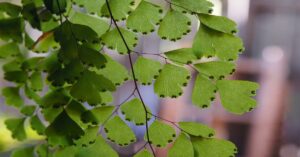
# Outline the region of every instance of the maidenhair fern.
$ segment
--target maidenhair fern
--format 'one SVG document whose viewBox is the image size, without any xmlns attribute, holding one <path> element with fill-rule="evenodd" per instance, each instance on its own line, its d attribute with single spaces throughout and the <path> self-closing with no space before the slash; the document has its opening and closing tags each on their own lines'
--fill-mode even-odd
<svg viewBox="0 0 300 157">
<path fill-rule="evenodd" d="M 6 127 L 11 131 L 12 137 L 21 141 L 27 138 L 25 128 L 28 124 L 39 134 L 43 136 L 45 140 L 38 145 L 13 150 L 12 157 L 30 157 L 34 156 L 43 157 L 51 156 L 56 157 L 114 157 L 119 156 L 110 145 L 115 143 L 117 147 L 126 147 L 136 142 L 137 138 L 128 123 L 145 127 L 144 145 L 131 156 L 138 157 L 156 157 L 155 148 L 160 147 L 165 148 L 170 145 L 168 157 L 226 157 L 233 156 L 237 153 L 237 149 L 232 142 L 214 138 L 215 131 L 206 125 L 196 122 L 174 122 L 154 114 L 144 101 L 139 86 L 153 85 L 155 93 L 161 98 L 171 98 L 175 99 L 183 94 L 183 87 L 193 83 L 192 98 L 192 103 L 200 109 L 208 108 L 218 92 L 224 109 L 234 114 L 242 114 L 255 108 L 257 102 L 251 97 L 255 96 L 258 85 L 251 82 L 225 79 L 235 72 L 235 63 L 240 53 L 244 50 L 242 40 L 235 35 L 237 28 L 236 23 L 226 17 L 211 15 L 213 4 L 207 0 L 161 0 L 159 4 L 147 0 L 22 0 L 21 5 L 4 2 L 0 3 L 0 37 L 3 42 L 0 47 L 0 58 L 7 63 L 3 64 L 4 78 L 11 83 L 7 87 L 3 87 L 2 94 L 5 98 L 5 104 L 13 107 L 19 110 L 21 116 L 5 120 Z M 139 42 L 139 37 L 148 34 L 157 34 L 162 40 L 175 41 L 179 40 L 191 32 L 191 24 L 196 18 L 200 24 L 191 47 L 184 47 L 166 52 L 139 52 L 135 50 Z M 113 104 L 114 100 L 113 93 L 126 82 L 133 82 L 134 90 L 127 92 L 131 94 L 120 104 Z M 117 55 L 124 55 L 129 65 L 128 69 L 112 56 Z M 30 28 L 37 30 L 42 34 L 37 39 L 29 32 Z M 192 79 L 192 69 L 196 74 L 196 79 Z M 151 55 L 160 58 L 156 60 L 150 58 Z M 32 53 L 40 53 L 36 58 Z M 110 49 L 116 54 L 107 53 Z"/>
</svg>

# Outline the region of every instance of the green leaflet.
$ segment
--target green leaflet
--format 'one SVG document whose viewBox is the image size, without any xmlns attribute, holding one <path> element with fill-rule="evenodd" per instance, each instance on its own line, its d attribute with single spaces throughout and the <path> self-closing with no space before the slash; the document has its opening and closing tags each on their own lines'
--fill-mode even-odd
<svg viewBox="0 0 300 157">
<path fill-rule="evenodd" d="M 65 64 L 63 68 L 62 66 L 56 68 L 55 70 L 48 75 L 48 81 L 54 86 L 62 86 L 66 83 L 72 84 L 81 77 L 81 76 L 85 69 L 84 67 L 79 60 L 71 60 L 68 64 Z"/>
<path fill-rule="evenodd" d="M 0 54 L 0 58 L 4 58 L 13 57 L 17 56 L 21 54 L 20 51 L 19 47 L 16 43 L 10 42 L 12 43 L 8 43 L 0 46 L 1 53 Z"/>
<path fill-rule="evenodd" d="M 172 0 L 173 5 L 172 6 L 175 10 L 183 12 L 188 12 L 193 14 L 196 13 L 211 13 L 212 11 L 213 3 L 207 0 L 176 0 Z"/>
<path fill-rule="evenodd" d="M 99 37 L 103 35 L 108 29 L 109 28 L 109 24 L 103 20 L 99 18 L 93 16 L 87 15 L 83 13 L 77 12 L 75 12 L 75 13 L 70 20 L 72 23 L 76 24 L 85 25 L 89 27 L 95 31 Z M 89 1 L 84 1 L 89 4 L 93 4 L 93 3 Z M 101 2 L 101 0 L 95 0 L 93 1 Z"/>
<path fill-rule="evenodd" d="M 156 120 L 150 125 L 149 130 L 149 135 L 150 143 L 156 146 L 157 147 L 166 147 L 168 143 L 171 143 L 174 139 L 176 136 L 176 134 L 175 129 L 168 125 L 162 122 Z M 144 138 L 146 140 L 147 140 L 147 136 L 145 133 Z"/>
<path fill-rule="evenodd" d="M 116 85 L 120 85 L 122 84 L 129 79 L 130 75 L 129 77 L 128 71 L 123 65 L 113 59 L 109 56 L 108 55 L 104 55 L 107 61 L 104 68 L 99 70 L 92 69 L 96 71 L 96 73 L 101 74 L 105 76 L 110 80 Z"/>
<path fill-rule="evenodd" d="M 57 14 L 64 13 L 66 9 L 67 4 L 67 0 L 43 0 L 45 5 L 47 9 L 51 11 L 52 13 Z"/>
<path fill-rule="evenodd" d="M 64 43 L 65 39 L 67 42 L 68 40 L 73 42 L 75 40 L 91 42 L 94 42 L 98 40 L 98 36 L 96 32 L 91 28 L 85 25 L 71 23 L 70 21 L 65 21 L 60 27 L 56 29 L 54 33 L 55 39 L 55 40 L 60 42 L 61 45 L 66 46 Z"/>
<path fill-rule="evenodd" d="M 28 76 L 26 72 L 22 71 L 8 71 L 10 72 L 5 72 L 4 74 L 4 78 L 8 81 L 14 82 L 17 83 L 25 83 L 28 78 Z"/>
<path fill-rule="evenodd" d="M 1 19 L 0 20 L 0 38 L 6 41 L 10 40 L 11 39 L 16 42 L 21 43 L 23 41 L 22 36 L 22 32 L 24 28 L 24 24 L 21 18 L 19 17 L 15 17 L 17 18 Z"/>
<path fill-rule="evenodd" d="M 102 44 L 106 46 L 110 49 L 115 50 L 120 54 L 128 54 L 128 51 L 117 29 L 114 29 L 106 33 L 101 37 L 102 41 Z M 123 35 L 130 50 L 133 50 L 134 46 L 135 48 L 138 42 L 138 39 L 135 33 L 134 33 L 122 28 L 120 28 L 120 30 Z"/>
<path fill-rule="evenodd" d="M 23 101 L 23 100 L 20 95 L 19 90 L 21 88 L 17 87 L 6 87 L 2 89 L 2 95 L 4 96 L 6 105 L 9 105 L 13 106 L 18 107 L 22 106 L 24 102 Z"/>
<path fill-rule="evenodd" d="M 79 57 L 83 64 L 85 64 L 91 67 L 102 68 L 105 66 L 106 60 L 104 56 L 102 54 L 95 50 L 91 48 L 84 46 L 80 46 L 79 49 Z"/>
<path fill-rule="evenodd" d="M 26 31 L 25 33 L 25 37 L 24 38 L 25 42 L 25 46 L 26 48 L 30 48 L 34 45 L 34 41 Z"/>
<path fill-rule="evenodd" d="M 228 34 L 213 30 L 203 25 L 201 25 L 199 30 L 194 40 L 193 47 L 194 53 L 199 57 L 209 57 L 216 56 L 222 60 L 228 61 L 235 60 L 238 58 L 238 54 L 242 51 L 243 51 L 243 44 L 241 39 L 233 35 Z"/>
<path fill-rule="evenodd" d="M 175 141 L 173 145 L 169 150 L 168 153 L 168 157 L 194 157 L 194 153 L 193 146 L 190 140 L 185 134 L 181 133 Z"/>
<path fill-rule="evenodd" d="M 11 131 L 12 138 L 16 139 L 20 141 L 22 141 L 26 139 L 27 137 L 24 127 L 24 125 L 26 118 L 12 118 L 14 119 L 9 119 L 5 120 L 5 124 L 7 128 L 7 129 Z"/>
<path fill-rule="evenodd" d="M 225 78 L 226 75 L 232 74 L 235 70 L 235 64 L 231 62 L 217 61 L 211 61 L 213 62 L 208 62 L 196 64 L 194 66 L 201 74 L 205 75 L 211 79 L 221 79 Z"/>
<path fill-rule="evenodd" d="M 221 16 L 217 16 L 204 14 L 200 14 L 200 19 L 201 23 L 210 28 L 224 33 L 233 34 L 237 32 L 237 24 L 233 21 L 227 18 L 228 17 Z"/>
<path fill-rule="evenodd" d="M 77 123 L 74 122 L 69 116 L 66 112 L 67 111 L 62 111 L 48 127 L 46 128 L 45 133 L 48 139 L 48 141 L 49 145 L 58 146 L 68 146 L 73 144 L 73 139 L 74 139 L 78 138 L 84 134 L 84 132 Z"/>
<path fill-rule="evenodd" d="M 125 116 L 125 120 L 130 121 L 136 124 L 137 125 L 145 125 L 146 121 L 146 116 L 145 118 L 146 112 L 140 99 L 136 98 L 133 99 L 125 103 L 121 106 L 121 111 Z M 152 116 L 150 116 L 152 115 L 147 113 L 148 115 L 147 120 L 150 120 Z M 150 109 L 147 107 L 146 106 L 147 111 L 151 113 Z"/>
<path fill-rule="evenodd" d="M 201 108 L 206 108 L 210 106 L 212 101 L 215 99 L 215 94 L 217 91 L 217 89 L 214 83 L 210 80 L 204 76 L 203 76 L 199 74 L 198 75 L 194 84 L 194 86 L 192 94 L 192 103 L 197 106 Z"/>
<path fill-rule="evenodd" d="M 153 4 L 146 1 L 142 0 L 140 4 L 138 6 L 129 16 L 126 22 L 126 25 L 127 27 L 135 32 L 140 32 L 144 34 L 155 31 L 155 25 L 158 25 L 160 21 L 161 17 L 161 13 L 164 11 L 158 6 Z"/>
<path fill-rule="evenodd" d="M 256 91 L 259 87 L 260 86 L 256 83 L 246 81 L 226 80 L 220 80 L 218 81 L 217 82 L 217 87 L 220 94 L 221 102 L 224 108 L 228 111 L 235 114 L 243 114 L 250 111 L 254 108 L 256 107 L 256 103 L 255 99 L 251 98 L 251 97 L 256 95 Z"/>
<path fill-rule="evenodd" d="M 28 21 L 33 28 L 40 29 L 41 27 L 40 20 L 38 15 L 38 11 L 33 1 L 24 3 L 24 0 L 23 2 L 22 15 L 26 21 Z"/>
<path fill-rule="evenodd" d="M 72 0 L 72 1 L 74 4 L 79 6 L 80 7 L 84 7 L 89 14 L 94 14 L 92 15 L 97 14 L 95 15 L 101 16 L 101 9 L 98 8 L 101 8 L 104 4 L 105 6 L 105 0 L 88 0 L 90 1 L 82 0 Z"/>
<path fill-rule="evenodd" d="M 206 137 L 208 137 L 206 138 L 211 137 L 215 135 L 215 131 L 211 128 L 203 124 L 194 122 L 179 122 L 179 127 L 185 132 L 183 133 L 187 133 L 194 136 Z"/>
<path fill-rule="evenodd" d="M 31 71 L 35 70 L 36 71 L 42 70 L 42 66 L 41 68 L 40 66 L 45 58 L 43 57 L 31 57 L 33 58 L 29 58 L 24 61 L 21 66 L 22 70 Z"/>
<path fill-rule="evenodd" d="M 84 135 L 74 142 L 76 145 L 84 147 L 88 147 L 87 146 L 95 143 L 99 129 L 99 127 L 97 126 L 94 127 L 90 126 L 83 132 L 85 132 Z"/>
<path fill-rule="evenodd" d="M 39 135 L 44 135 L 45 130 L 46 128 L 44 124 L 43 124 L 41 120 L 38 116 L 39 115 L 36 115 L 30 118 L 30 124 L 32 129 L 36 131 Z"/>
<path fill-rule="evenodd" d="M 54 40 L 54 37 L 53 33 L 49 32 L 50 33 L 44 33 L 40 38 L 36 44 L 31 47 L 31 50 L 37 53 L 45 53 L 49 51 L 50 50 L 54 50 L 59 48 L 59 44 Z"/>
<path fill-rule="evenodd" d="M 59 26 L 59 24 L 57 20 L 58 19 L 56 19 L 52 17 L 49 21 L 43 22 L 42 20 L 41 25 L 41 31 L 43 32 L 47 32 L 51 31 Z"/>
<path fill-rule="evenodd" d="M 34 101 L 35 103 L 40 104 L 41 104 L 41 99 L 39 95 L 32 90 L 26 85 L 25 85 L 24 89 L 24 93 L 27 98 Z"/>
<path fill-rule="evenodd" d="M 94 143 L 88 147 L 74 146 L 73 146 L 62 148 L 58 150 L 54 153 L 53 157 L 64 157 L 68 156 L 85 157 L 118 157 L 118 155 L 105 141 L 101 136 L 97 136 L 95 143 Z M 99 149 L 100 147 L 101 149 L 101 150 Z"/>
<path fill-rule="evenodd" d="M 20 6 L 10 3 L 6 2 L 1 2 L 0 5 L 0 12 L 4 12 L 8 15 L 12 17 L 15 17 L 19 15 L 22 9 Z"/>
<path fill-rule="evenodd" d="M 181 95 L 183 91 L 182 92 L 182 87 L 187 85 L 188 81 L 190 78 L 190 74 L 188 70 L 182 67 L 177 66 L 170 64 L 166 64 L 161 71 L 155 82 L 154 86 L 154 90 L 156 94 L 157 94 L 161 97 L 170 97 L 175 98 Z"/>
<path fill-rule="evenodd" d="M 170 51 L 164 53 L 164 56 L 165 54 L 167 58 L 175 63 L 182 64 L 191 64 L 195 61 L 198 60 L 193 51 L 193 49 L 189 48 L 181 48 L 183 49 L 178 49 Z"/>
<path fill-rule="evenodd" d="M 52 91 L 51 91 L 46 94 L 46 95 L 42 97 L 40 106 L 43 108 L 58 108 L 58 107 L 66 105 L 70 100 L 70 99 L 67 95 L 65 90 L 61 89 L 57 89 Z"/>
<path fill-rule="evenodd" d="M 87 110 L 84 105 L 76 101 L 72 100 L 67 106 L 65 109 L 65 110 L 72 120 L 76 122 L 80 127 L 84 128 L 88 127 L 81 121 L 81 116 L 86 110 L 87 112 Z"/>
<path fill-rule="evenodd" d="M 102 75 L 99 75 L 94 72 L 88 71 L 86 70 L 79 79 L 72 87 L 70 93 L 73 97 L 82 102 L 85 101 L 89 103 L 89 104 L 93 106 L 97 104 L 101 104 L 102 101 L 101 98 L 100 92 L 107 91 L 114 91 L 115 89 L 115 87 L 113 83 Z"/>
<path fill-rule="evenodd" d="M 32 146 L 28 147 L 19 148 L 17 149 L 12 152 L 11 157 L 32 157 L 36 156 L 34 154 L 34 147 Z"/>
<path fill-rule="evenodd" d="M 193 137 L 192 139 L 192 143 L 194 148 L 195 153 L 195 157 L 226 157 L 235 156 L 236 152 L 237 154 L 237 149 L 235 145 L 229 141 L 217 139 L 210 139 L 197 137 Z"/>
<path fill-rule="evenodd" d="M 132 157 L 153 157 L 153 155 L 147 150 L 145 149 L 139 152 L 135 155 Z"/>
<path fill-rule="evenodd" d="M 136 138 L 134 133 L 133 132 L 122 119 L 118 116 L 114 116 L 113 118 L 108 121 L 107 122 L 104 126 L 104 129 L 106 133 L 107 139 L 119 145 L 120 146 L 126 146 L 136 141 Z M 121 129 L 122 133 L 119 132 Z"/>
<path fill-rule="evenodd" d="M 125 20 L 128 14 L 130 14 L 132 10 L 132 8 L 131 8 L 134 4 L 135 3 L 134 0 L 109 0 L 109 2 L 108 2 L 110 6 L 113 17 L 116 21 Z M 110 14 L 107 6 L 108 5 L 104 4 L 101 10 L 102 16 L 109 17 L 110 17 Z"/>
<path fill-rule="evenodd" d="M 102 101 L 101 106 L 105 106 L 111 104 L 112 103 L 114 98 L 113 97 L 112 92 L 106 91 L 104 92 L 100 92 L 100 97 L 101 95 Z"/>
<path fill-rule="evenodd" d="M 34 91 L 42 91 L 43 87 L 43 80 L 42 73 L 37 71 L 35 72 L 33 72 L 29 78 L 29 87 Z"/>
<path fill-rule="evenodd" d="M 139 82 L 144 85 L 148 85 L 152 84 L 153 79 L 159 75 L 159 71 L 161 70 L 162 66 L 160 62 L 150 59 L 142 57 L 138 57 L 138 58 L 134 64 L 133 66 L 135 74 L 136 79 L 138 79 L 135 81 L 139 81 Z"/>
<path fill-rule="evenodd" d="M 158 31 L 158 35 L 163 39 L 167 39 L 173 41 L 180 40 L 182 37 L 183 36 L 190 32 L 190 29 L 191 21 L 188 17 L 181 13 L 173 10 L 170 10 L 163 19 L 161 23 Z"/>
<path fill-rule="evenodd" d="M 26 116 L 32 116 L 36 109 L 36 106 L 32 105 L 26 105 L 28 106 L 23 106 L 20 111 L 20 112 Z"/>
<path fill-rule="evenodd" d="M 35 147 L 37 148 L 35 149 L 36 151 L 36 155 L 37 153 L 38 157 L 52 157 L 52 154 L 50 154 L 48 149 L 48 145 L 44 143 L 45 144 L 41 144 Z"/>
<path fill-rule="evenodd" d="M 13 60 L 4 64 L 3 64 L 2 68 L 4 72 L 15 71 L 19 71 L 23 69 L 21 69 L 22 59 L 18 58 L 17 58 Z"/>
<path fill-rule="evenodd" d="M 43 113 L 45 120 L 49 122 L 53 122 L 58 115 L 63 111 L 63 107 L 60 106 L 56 108 L 50 107 L 52 108 L 43 108 L 41 112 Z"/>
<path fill-rule="evenodd" d="M 90 123 L 94 125 L 100 125 L 104 123 L 110 116 L 113 112 L 114 111 L 114 107 L 112 106 L 106 106 L 102 107 L 97 107 L 90 110 L 84 112 L 81 116 L 81 120 L 85 123 Z"/>
</svg>

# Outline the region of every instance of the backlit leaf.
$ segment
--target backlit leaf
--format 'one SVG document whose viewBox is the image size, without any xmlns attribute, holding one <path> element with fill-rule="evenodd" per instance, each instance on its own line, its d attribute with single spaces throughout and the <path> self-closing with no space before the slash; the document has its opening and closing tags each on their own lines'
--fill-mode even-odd
<svg viewBox="0 0 300 157">
<path fill-rule="evenodd" d="M 100 107 L 94 108 L 88 111 L 84 112 L 81 116 L 82 121 L 85 123 L 90 123 L 94 125 L 98 125 L 103 124 L 107 119 L 108 121 L 109 116 L 113 113 L 114 109 L 114 107 L 112 106 L 103 106 L 105 107 Z"/>
<path fill-rule="evenodd" d="M 232 34 L 237 32 L 237 26 L 235 22 L 231 20 L 226 17 L 222 16 L 209 15 L 205 14 L 201 14 L 200 17 L 201 23 L 212 29 L 225 33 Z"/>
<path fill-rule="evenodd" d="M 46 144 L 41 144 L 35 147 L 37 148 L 35 149 L 36 151 L 36 155 L 37 153 L 38 157 L 52 157 L 52 153 L 51 155 L 48 149 L 48 145 Z"/>
<path fill-rule="evenodd" d="M 33 72 L 29 78 L 29 83 L 30 81 L 29 87 L 34 91 L 42 91 L 43 87 L 43 80 L 42 73 L 37 71 L 35 72 Z"/>
<path fill-rule="evenodd" d="M 52 13 L 59 14 L 65 12 L 67 4 L 67 0 L 43 0 L 45 5 L 49 11 L 50 10 Z"/>
<path fill-rule="evenodd" d="M 10 42 L 12 43 L 8 43 L 0 46 L 1 53 L 0 54 L 0 58 L 14 57 L 20 55 L 20 51 L 19 47 L 16 43 Z"/>
<path fill-rule="evenodd" d="M 22 71 L 8 71 L 10 72 L 5 72 L 4 75 L 5 75 L 4 78 L 8 81 L 14 82 L 17 83 L 25 83 L 28 78 L 28 76 L 26 72 Z"/>
<path fill-rule="evenodd" d="M 240 52 L 243 51 L 243 44 L 241 39 L 233 35 L 228 34 L 213 30 L 203 25 L 202 24 L 194 40 L 193 47 L 194 53 L 199 57 L 207 57 L 216 56 L 222 60 L 228 61 L 229 60 L 236 60 Z"/>
<path fill-rule="evenodd" d="M 113 83 L 102 75 L 99 75 L 94 72 L 89 71 L 85 71 L 79 79 L 73 86 L 71 89 L 70 94 L 75 98 L 80 101 L 86 101 L 91 105 L 93 106 L 97 104 L 101 104 L 101 97 L 100 92 L 107 91 L 114 91 L 115 89 L 115 87 Z"/>
<path fill-rule="evenodd" d="M 119 145 L 120 146 L 126 146 L 136 141 L 136 139 L 135 135 L 131 129 L 127 125 L 119 116 L 116 116 L 111 119 L 105 124 L 104 129 L 106 133 L 107 139 Z M 122 133 L 118 132 L 122 129 Z"/>
<path fill-rule="evenodd" d="M 148 85 L 152 84 L 153 79 L 159 75 L 159 71 L 161 70 L 162 66 L 160 62 L 150 59 L 142 57 L 139 57 L 136 61 L 133 67 L 134 68 L 135 76 L 137 80 L 138 81 L 142 84 L 144 85 Z"/>
<path fill-rule="evenodd" d="M 124 103 L 121 107 L 121 111 L 125 116 L 125 120 L 130 121 L 136 124 L 137 125 L 144 125 L 146 121 L 146 116 L 145 118 L 146 112 L 140 99 L 136 98 Z M 151 115 L 147 113 L 148 115 L 148 120 L 151 119 L 152 116 Z M 151 113 L 150 109 L 147 107 L 146 106 L 147 111 Z"/>
<path fill-rule="evenodd" d="M 251 97 L 256 95 L 256 91 L 259 87 L 257 83 L 250 82 L 246 81 L 226 80 L 220 80 L 218 81 L 217 82 L 217 87 L 220 94 L 221 102 L 224 108 L 228 111 L 232 113 L 239 114 L 243 114 L 243 113 L 251 111 L 252 109 L 256 107 L 256 103 L 255 99 L 251 98 Z"/>
<path fill-rule="evenodd" d="M 158 31 L 158 35 L 163 39 L 167 39 L 173 41 L 180 40 L 182 37 L 183 36 L 190 32 L 190 30 L 191 20 L 185 15 L 179 12 L 172 10 L 170 11 L 169 11 L 163 19 L 161 23 Z"/>
<path fill-rule="evenodd" d="M 9 16 L 14 17 L 15 17 L 19 15 L 22 9 L 20 6 L 10 3 L 6 2 L 1 2 L 0 5 L 0 12 L 4 12 L 8 14 Z"/>
<path fill-rule="evenodd" d="M 5 124 L 7 128 L 7 129 L 11 131 L 11 134 L 13 138 L 18 140 L 21 141 L 25 140 L 27 137 L 24 127 L 24 125 L 26 118 L 15 118 L 13 119 L 9 119 L 5 120 Z"/>
<path fill-rule="evenodd" d="M 99 16 L 101 15 L 101 8 L 104 4 L 105 6 L 105 0 L 88 0 L 90 1 L 82 0 L 72 0 L 74 4 L 79 6 L 80 7 L 84 7 L 88 13 L 93 14 L 95 14 Z"/>
<path fill-rule="evenodd" d="M 161 13 L 164 11 L 158 6 L 143 0 L 142 1 L 138 6 L 129 16 L 126 22 L 127 27 L 129 28 L 135 32 L 140 32 L 144 34 L 146 34 L 155 30 L 155 25 L 159 24 L 161 17 Z"/>
<path fill-rule="evenodd" d="M 54 36 L 53 33 L 49 32 L 50 33 L 44 33 L 40 38 L 40 39 L 36 44 L 31 47 L 32 51 L 39 53 L 45 53 L 49 51 L 50 50 L 57 49 L 59 48 L 59 44 L 54 40 Z"/>
<path fill-rule="evenodd" d="M 108 3 L 109 3 L 112 14 L 115 20 L 119 21 L 121 20 L 125 20 L 127 16 L 132 10 L 132 5 L 134 5 L 135 0 L 109 0 Z M 107 5 L 103 5 L 101 12 L 102 16 L 109 17 L 110 17 L 109 9 L 108 9 Z"/>
<path fill-rule="evenodd" d="M 156 94 L 157 94 L 161 97 L 170 97 L 175 98 L 181 95 L 183 91 L 182 89 L 184 85 L 185 86 L 186 86 L 190 78 L 190 74 L 188 70 L 182 67 L 177 66 L 170 64 L 165 64 L 163 68 L 155 82 L 154 86 L 154 90 Z"/>
<path fill-rule="evenodd" d="M 7 87 L 3 89 L 2 90 L 2 94 L 5 98 L 5 102 L 7 105 L 16 106 L 14 107 L 19 107 L 23 105 L 23 100 L 20 95 L 19 91 L 19 87 Z"/>
<path fill-rule="evenodd" d="M 115 50 L 120 54 L 128 54 L 127 49 L 117 29 L 114 29 L 106 33 L 101 37 L 102 41 L 102 44 L 106 46 L 110 49 Z M 136 47 L 138 40 L 137 36 L 134 33 L 122 28 L 120 28 L 120 30 L 127 43 L 130 50 L 133 50 L 134 47 Z"/>
<path fill-rule="evenodd" d="M 211 79 L 221 79 L 225 78 L 225 76 L 230 74 L 234 72 L 235 70 L 235 64 L 231 62 L 217 61 L 211 61 L 213 62 L 208 62 L 196 64 L 194 65 L 197 70 L 202 74 L 205 75 Z"/>
<path fill-rule="evenodd" d="M 91 126 L 89 127 L 88 127 L 85 131 L 84 135 L 74 142 L 76 145 L 84 147 L 88 147 L 87 146 L 95 143 L 95 142 L 98 134 L 99 128 L 98 126 L 93 127 Z"/>
<path fill-rule="evenodd" d="M 171 143 L 174 139 L 176 136 L 176 134 L 175 129 L 170 126 L 169 125 L 162 122 L 156 120 L 150 125 L 149 130 L 149 138 L 151 142 L 151 144 L 155 145 L 157 147 L 166 147 L 168 143 Z M 144 138 L 146 140 L 147 140 L 147 136 L 145 133 Z"/>
<path fill-rule="evenodd" d="M 34 147 L 32 146 L 27 147 L 19 148 L 13 151 L 11 155 L 11 157 L 32 157 L 36 156 L 34 154 Z"/>
<path fill-rule="evenodd" d="M 15 41 L 21 43 L 23 39 L 22 38 L 22 31 L 24 27 L 24 25 L 22 19 L 19 17 L 15 17 L 17 18 L 4 19 L 0 19 L 0 38 L 6 41 L 10 40 L 11 39 Z"/>
<path fill-rule="evenodd" d="M 179 127 L 185 132 L 183 133 L 187 133 L 194 136 L 207 137 L 211 137 L 215 135 L 215 131 L 211 128 L 203 124 L 194 122 L 179 122 Z"/>
<path fill-rule="evenodd" d="M 36 109 L 36 106 L 32 105 L 26 105 L 28 106 L 23 106 L 20 111 L 20 112 L 26 116 L 32 116 Z"/>
<path fill-rule="evenodd" d="M 47 135 L 49 144 L 54 146 L 58 145 L 61 146 L 65 146 L 72 145 L 73 143 L 73 139 L 74 139 L 78 138 L 84 134 L 84 132 L 77 123 L 74 122 L 65 111 L 64 111 L 60 113 L 50 125 L 46 128 L 45 133 Z"/>
<path fill-rule="evenodd" d="M 95 143 L 91 145 L 88 147 L 77 146 L 73 146 L 62 148 L 58 150 L 54 153 L 54 157 L 64 157 L 68 156 L 85 157 L 118 157 L 118 155 L 106 142 L 101 136 L 97 136 Z M 101 148 L 101 150 L 98 149 Z"/>
<path fill-rule="evenodd" d="M 165 54 L 167 58 L 176 63 L 183 64 L 190 64 L 197 60 L 197 58 L 193 52 L 193 49 L 189 48 L 181 48 L 183 49 L 178 49 L 170 51 L 164 53 L 164 56 Z"/>
<path fill-rule="evenodd" d="M 193 146 L 190 140 L 185 134 L 181 133 L 175 141 L 173 145 L 168 152 L 168 157 L 194 157 L 194 153 Z"/>
<path fill-rule="evenodd" d="M 171 6 L 175 8 L 174 9 L 179 11 L 193 13 L 211 13 L 212 11 L 213 3 L 207 0 L 172 0 L 172 3 L 175 4 Z"/>
<path fill-rule="evenodd" d="M 236 152 L 237 154 L 237 149 L 235 145 L 229 141 L 217 139 L 210 139 L 197 137 L 193 137 L 192 139 L 192 143 L 194 148 L 195 153 L 195 157 L 226 157 L 235 156 Z"/>
<path fill-rule="evenodd" d="M 109 24 L 103 20 L 99 18 L 92 16 L 88 15 L 78 12 L 76 12 L 72 17 L 70 20 L 72 23 L 76 24 L 85 25 L 89 27 L 95 31 L 99 37 L 103 35 L 108 29 L 109 28 Z M 88 1 L 86 1 L 86 3 L 93 4 L 92 2 Z M 95 0 L 93 1 L 101 2 L 101 0 Z"/>
<path fill-rule="evenodd" d="M 202 75 L 198 74 L 198 75 L 195 82 L 192 94 L 192 103 L 197 106 L 201 108 L 206 108 L 210 106 L 212 101 L 215 99 L 215 93 L 217 89 L 214 83 L 206 77 Z"/>
<path fill-rule="evenodd" d="M 39 135 L 44 135 L 44 133 L 46 128 L 44 124 L 42 122 L 38 115 L 36 115 L 30 118 L 30 124 L 32 129 L 36 131 Z"/>
<path fill-rule="evenodd" d="M 60 106 L 64 106 L 65 105 L 69 102 L 70 98 L 67 96 L 66 92 L 62 89 L 58 89 L 51 91 L 46 94 L 41 100 L 41 104 L 40 104 L 42 108 L 50 108 L 48 107 L 56 108 Z"/>
<path fill-rule="evenodd" d="M 128 71 L 124 66 L 107 55 L 104 55 L 107 61 L 104 68 L 99 70 L 96 70 L 96 73 L 101 74 L 105 76 L 110 80 L 116 85 L 120 85 L 129 79 L 130 75 L 129 77 Z M 93 70 L 95 70 L 94 68 Z"/>
</svg>

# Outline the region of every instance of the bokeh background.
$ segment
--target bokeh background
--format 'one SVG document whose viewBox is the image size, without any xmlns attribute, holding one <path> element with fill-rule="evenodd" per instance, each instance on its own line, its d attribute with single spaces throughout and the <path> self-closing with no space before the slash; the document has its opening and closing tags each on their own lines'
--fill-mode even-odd
<svg viewBox="0 0 300 157">
<path fill-rule="evenodd" d="M 238 68 L 232 79 L 239 79 L 255 81 L 260 83 L 261 87 L 256 97 L 259 105 L 253 112 L 240 116 L 236 116 L 228 113 L 221 107 L 218 98 L 214 103 L 211 108 L 204 110 L 200 110 L 192 105 L 190 99 L 190 93 L 192 84 L 186 88 L 186 94 L 175 100 L 161 100 L 156 97 L 151 86 L 147 87 L 141 86 L 142 93 L 147 104 L 162 117 L 175 121 L 190 120 L 202 122 L 214 127 L 217 131 L 217 136 L 221 138 L 226 138 L 234 142 L 238 146 L 239 150 L 238 157 L 300 157 L 300 87 L 300 0 L 212 0 L 215 5 L 214 14 L 228 16 L 237 22 L 240 30 L 238 35 L 243 38 L 246 50 L 241 56 L 238 62 Z M 11 138 L 3 123 L 4 119 L 19 114 L 13 109 L 4 105 L 2 96 L 0 102 L 0 157 L 4 157 L 8 155 L 11 149 L 22 145 L 26 145 L 38 142 L 43 138 L 37 135 L 28 127 L 29 140 L 21 143 L 16 141 Z M 183 39 L 175 43 L 160 40 L 155 33 L 148 36 L 142 36 L 137 50 L 149 53 L 154 52 L 162 52 L 183 47 L 190 47 L 198 24 L 195 20 L 192 25 L 193 29 L 191 33 Z M 115 94 L 116 98 L 116 103 L 121 102 L 122 98 L 126 97 L 126 91 L 130 88 L 131 84 L 126 84 Z M 142 137 L 144 129 L 140 127 L 135 127 L 136 134 Z M 6 84 L 3 79 L 3 75 L 1 72 L 0 79 L 0 86 L 2 87 Z M 119 149 L 122 155 L 127 156 L 131 152 Z M 162 157 L 165 156 L 165 151 L 161 150 L 157 150 Z M 117 56 L 126 66 L 126 60 L 122 57 Z M 137 150 L 139 143 L 137 146 L 133 146 L 130 151 Z M 158 2 L 161 0 L 153 0 Z"/>
</svg>

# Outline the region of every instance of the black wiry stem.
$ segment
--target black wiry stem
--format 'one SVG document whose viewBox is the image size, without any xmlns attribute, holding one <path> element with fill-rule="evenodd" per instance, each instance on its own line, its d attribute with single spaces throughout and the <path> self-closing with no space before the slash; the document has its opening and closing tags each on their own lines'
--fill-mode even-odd
<svg viewBox="0 0 300 157">
<path fill-rule="evenodd" d="M 113 16 L 108 0 L 106 0 L 106 4 L 111 18 L 116 27 L 117 30 L 122 39 L 123 42 L 127 50 L 129 60 L 133 78 L 135 87 L 139 97 L 142 103 L 146 114 L 145 115 L 146 133 L 147 138 L 147 142 L 148 142 L 152 152 L 154 156 L 155 157 L 156 157 L 154 149 L 150 143 L 149 128 L 148 123 L 148 119 L 147 108 L 144 102 L 136 80 L 135 72 L 134 71 L 132 58 L 130 52 L 131 54 L 131 51 L 120 29 L 116 21 Z"/>
</svg>

